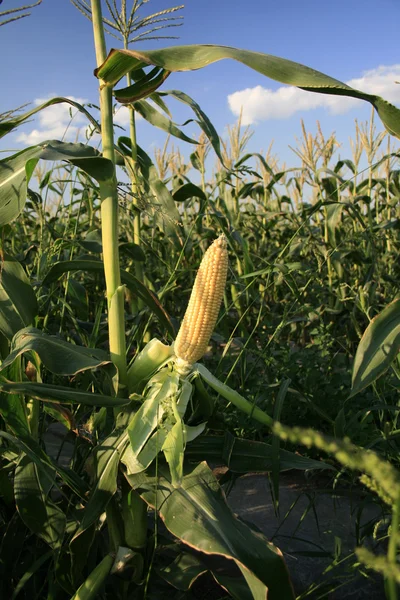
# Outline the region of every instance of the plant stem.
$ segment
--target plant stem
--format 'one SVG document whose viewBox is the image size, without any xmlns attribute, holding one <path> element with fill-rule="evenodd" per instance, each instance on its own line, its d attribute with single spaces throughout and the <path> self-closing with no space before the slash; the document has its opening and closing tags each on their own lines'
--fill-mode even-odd
<svg viewBox="0 0 400 600">
<path fill-rule="evenodd" d="M 108 311 L 109 340 L 111 359 L 119 371 L 119 385 L 125 385 L 127 368 L 126 361 L 126 349 L 124 311 L 124 289 L 121 285 L 118 246 L 118 202 L 116 174 L 114 168 L 114 176 L 112 180 L 100 185 L 103 258 L 105 274 Z M 112 94 L 111 88 L 102 85 L 100 80 L 100 100 L 101 122 L 103 156 L 115 163 L 113 125 Z M 101 0 L 91 0 L 94 37 L 97 65 L 102 64 L 106 57 L 106 49 L 102 19 Z"/>
<path fill-rule="evenodd" d="M 389 562 L 396 566 L 397 564 L 397 551 L 398 543 L 399 521 L 400 499 L 399 497 L 393 507 L 391 527 L 391 531 L 390 540 L 389 540 L 387 557 Z M 398 596 L 397 592 L 398 588 L 396 580 L 393 578 L 388 578 L 386 581 L 386 586 L 387 598 L 390 600 L 397 600 Z"/>
</svg>

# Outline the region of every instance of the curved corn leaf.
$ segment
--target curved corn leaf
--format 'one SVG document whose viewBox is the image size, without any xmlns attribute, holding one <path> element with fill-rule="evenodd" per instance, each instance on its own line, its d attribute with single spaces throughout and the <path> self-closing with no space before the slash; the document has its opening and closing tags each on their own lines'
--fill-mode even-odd
<svg viewBox="0 0 400 600">
<path fill-rule="evenodd" d="M 120 95 L 124 103 L 130 104 L 140 100 L 141 99 L 149 96 L 157 90 L 164 82 L 170 74 L 169 72 L 162 69 L 155 68 L 150 73 L 146 74 L 142 71 L 143 77 L 135 82 L 135 83 L 121 90 Z"/>
<path fill-rule="evenodd" d="M 170 480 L 167 469 L 159 465 L 158 477 L 151 477 L 145 473 L 133 476 L 125 475 L 131 485 L 151 507 L 157 508 L 165 525 L 172 534 L 189 546 L 207 554 L 221 555 L 234 561 L 241 569 L 255 598 L 267 598 L 271 600 L 294 600 L 294 594 L 281 552 L 261 534 L 257 533 L 235 517 L 227 504 L 219 484 L 206 463 L 201 463 L 191 472 L 183 477 L 180 487 L 174 487 Z"/>
<path fill-rule="evenodd" d="M 356 351 L 353 368 L 351 397 L 358 393 L 385 373 L 399 352 L 400 348 L 400 299 L 397 299 L 387 306 L 382 312 L 372 319 L 364 333 Z"/>
<path fill-rule="evenodd" d="M 207 199 L 202 189 L 196 185 L 190 182 L 183 185 L 176 189 L 172 194 L 174 201 L 183 202 L 194 197 L 199 198 L 204 201 Z"/>
<path fill-rule="evenodd" d="M 10 340 L 21 328 L 31 325 L 37 313 L 37 301 L 35 293 L 23 268 L 20 263 L 11 257 L 5 256 L 1 266 L 0 289 L 0 331 Z"/>
<path fill-rule="evenodd" d="M 99 133 L 100 131 L 100 127 L 98 123 L 82 105 L 68 98 L 62 97 L 55 97 L 36 107 L 22 114 L 16 116 L 10 120 L 0 122 L 0 138 L 2 137 L 17 127 L 32 116 L 44 109 L 50 106 L 61 103 L 66 103 L 71 105 L 76 108 L 87 117 L 90 122 Z"/>
<path fill-rule="evenodd" d="M 342 82 L 301 64 L 275 56 L 225 46 L 209 45 L 190 45 L 172 47 L 156 50 L 145 51 L 123 50 L 111 50 L 106 60 L 94 73 L 106 84 L 112 86 L 116 83 L 129 71 L 150 65 L 154 65 L 172 72 L 196 70 L 223 59 L 230 58 L 240 62 L 271 79 L 309 91 L 335 95 L 347 96 L 368 101 L 374 106 L 387 130 L 393 135 L 400 137 L 400 110 L 380 97 L 357 90 Z"/>
<path fill-rule="evenodd" d="M 11 352 L 8 357 L 4 360 L 0 367 L 0 372 L 8 367 L 19 356 L 27 352 L 32 351 L 38 354 L 42 362 L 47 369 L 53 373 L 60 375 L 74 375 L 82 371 L 89 369 L 94 369 L 107 364 L 111 362 L 108 355 L 105 351 L 78 346 L 65 341 L 55 336 L 52 336 L 32 327 L 27 327 L 18 332 L 13 338 L 11 348 Z"/>
<path fill-rule="evenodd" d="M 55 161 L 67 161 L 80 168 L 99 182 L 112 181 L 114 174 L 114 166 L 112 162 L 104 158 L 95 149 L 83 144 L 71 144 L 54 140 L 44 142 L 36 146 L 31 147 L 0 161 L 0 226 L 7 224 L 17 217 L 23 209 L 26 201 L 28 184 L 37 163 L 39 159 Z"/>
<path fill-rule="evenodd" d="M 198 577 L 210 570 L 210 566 L 203 563 L 198 554 L 195 556 L 186 552 L 180 552 L 173 562 L 164 567 L 157 570 L 158 574 L 171 585 L 177 589 L 184 591 L 189 591 L 189 590 Z M 253 600 L 258 597 L 253 595 L 245 582 L 237 577 L 233 577 L 222 573 L 220 569 L 210 571 L 212 575 L 219 585 L 229 592 L 231 597 L 235 600 Z M 265 598 L 265 594 L 260 598 Z"/>
<path fill-rule="evenodd" d="M 179 139 L 197 145 L 198 141 L 189 137 L 178 128 L 172 120 L 166 117 L 145 100 L 134 102 L 134 109 L 146 120 L 152 125 L 157 127 Z"/>
<path fill-rule="evenodd" d="M 185 104 L 191 108 L 195 114 L 197 118 L 195 121 L 205 134 L 209 140 L 215 152 L 222 164 L 224 164 L 223 157 L 221 151 L 221 142 L 218 134 L 212 123 L 195 100 L 194 100 L 187 94 L 178 90 L 170 90 L 165 92 L 161 92 L 159 96 L 170 96 L 179 101 Z M 184 124 L 191 122 L 191 119 Z"/>
</svg>

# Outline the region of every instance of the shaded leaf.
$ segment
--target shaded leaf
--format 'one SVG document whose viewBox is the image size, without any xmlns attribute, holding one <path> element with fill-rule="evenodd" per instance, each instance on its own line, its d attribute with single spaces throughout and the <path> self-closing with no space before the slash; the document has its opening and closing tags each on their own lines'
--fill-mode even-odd
<svg viewBox="0 0 400 600">
<path fill-rule="evenodd" d="M 100 394 L 81 391 L 77 389 L 55 385 L 31 382 L 11 382 L 4 380 L 0 380 L 0 390 L 6 392 L 13 394 L 23 394 L 43 401 L 67 403 L 74 403 L 92 406 L 101 406 L 116 407 L 126 405 L 130 403 L 130 399 L 109 396 Z"/>
<path fill-rule="evenodd" d="M 109 502 L 117 490 L 117 477 L 120 455 L 128 443 L 128 435 L 126 431 L 121 432 L 115 431 L 103 441 L 102 444 L 96 447 L 93 453 L 94 463 L 94 483 L 90 497 L 85 509 L 81 524 L 72 541 L 77 539 L 84 531 L 94 524 L 105 510 Z"/>
<path fill-rule="evenodd" d="M 10 341 L 14 334 L 24 327 L 31 325 L 37 313 L 37 302 L 35 293 L 23 268 L 18 261 L 6 255 L 1 265 L 0 290 L 0 330 Z"/>
<path fill-rule="evenodd" d="M 29 529 L 41 537 L 54 551 L 61 547 L 66 522 L 66 517 L 62 510 L 50 499 L 49 494 L 51 487 L 47 478 L 42 478 L 42 473 L 35 464 L 28 456 L 24 456 L 20 461 L 15 472 L 14 485 L 14 489 L 17 508 L 21 518 Z"/>
<path fill-rule="evenodd" d="M 181 186 L 175 190 L 172 195 L 174 200 L 180 202 L 185 201 L 191 198 L 196 197 L 206 201 L 206 197 L 202 189 L 192 183 L 186 183 Z"/>
<path fill-rule="evenodd" d="M 223 436 L 201 436 L 186 446 L 185 455 L 188 459 L 200 461 L 205 460 L 221 461 L 233 472 L 237 473 L 262 472 L 272 471 L 274 455 L 272 446 L 266 443 L 234 437 L 229 432 Z M 333 466 L 323 462 L 302 456 L 296 453 L 279 448 L 279 467 L 280 471 L 295 469 L 299 470 L 330 469 L 335 470 Z"/>
</svg>

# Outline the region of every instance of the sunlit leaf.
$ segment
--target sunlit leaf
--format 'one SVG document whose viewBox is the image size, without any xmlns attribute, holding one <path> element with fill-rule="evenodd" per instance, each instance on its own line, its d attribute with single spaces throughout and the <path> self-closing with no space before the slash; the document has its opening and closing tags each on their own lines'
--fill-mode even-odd
<svg viewBox="0 0 400 600">
<path fill-rule="evenodd" d="M 370 322 L 358 346 L 353 366 L 352 385 L 351 397 L 358 393 L 385 373 L 399 352 L 400 348 L 400 298 L 389 304 L 389 305 Z"/>
<path fill-rule="evenodd" d="M 18 332 L 13 338 L 11 348 L 11 352 L 4 362 L 0 365 L 0 371 L 4 370 L 20 355 L 30 351 L 37 353 L 46 368 L 53 373 L 61 375 L 73 375 L 79 372 L 89 369 L 94 369 L 111 362 L 109 356 L 105 351 L 101 350 L 87 348 L 70 343 L 55 336 L 51 336 L 39 330 L 32 327 L 27 327 Z"/>
<path fill-rule="evenodd" d="M 271 79 L 309 91 L 327 94 L 346 96 L 368 101 L 374 106 L 388 131 L 393 135 L 400 137 L 400 110 L 380 97 L 357 90 L 342 82 L 301 64 L 275 56 L 225 46 L 209 45 L 185 45 L 147 51 L 121 50 L 111 50 L 106 60 L 95 72 L 100 79 L 107 84 L 113 86 L 129 71 L 147 66 L 154 65 L 172 72 L 196 70 L 223 59 L 230 58 L 240 62 Z"/>
</svg>

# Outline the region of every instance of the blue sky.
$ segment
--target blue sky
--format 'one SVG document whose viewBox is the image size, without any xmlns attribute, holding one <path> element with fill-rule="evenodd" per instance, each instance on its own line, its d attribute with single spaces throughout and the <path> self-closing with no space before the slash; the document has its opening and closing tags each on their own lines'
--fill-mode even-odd
<svg viewBox="0 0 400 600">
<path fill-rule="evenodd" d="M 331 3 L 309 0 L 297 1 L 239 0 L 186 0 L 183 26 L 166 32 L 177 33 L 181 39 L 146 42 L 133 46 L 144 49 L 179 44 L 210 43 L 234 46 L 284 57 L 310 66 L 371 93 L 377 93 L 400 107 L 400 86 L 394 82 L 400 80 L 400 59 L 394 50 L 397 45 L 400 4 L 397 0 L 341 0 Z M 266 150 L 274 139 L 274 151 L 292 167 L 300 162 L 288 148 L 301 136 L 300 119 L 304 119 L 307 129 L 314 133 L 318 119 L 326 137 L 334 130 L 343 146 L 338 150 L 342 157 L 349 157 L 348 138 L 353 135 L 355 117 L 361 122 L 370 117 L 370 104 L 343 99 L 332 101 L 330 97 L 298 91 L 285 87 L 233 61 L 225 60 L 198 71 L 171 75 L 163 89 L 180 89 L 193 97 L 208 115 L 223 137 L 227 126 L 234 124 L 242 105 L 244 122 L 255 130 L 247 151 Z M 0 28 L 0 47 L 3 73 L 0 112 L 25 103 L 60 95 L 97 103 L 97 81 L 93 75 L 95 64 L 91 25 L 68 0 L 43 0 L 43 4 L 32 10 L 32 16 Z M 65 109 L 53 107 L 3 141 L 2 148 L 18 148 L 49 138 L 60 138 L 69 120 Z M 138 123 L 139 142 L 147 152 L 164 143 L 165 135 L 142 121 Z M 169 0 L 151 0 L 143 7 L 142 16 L 173 6 Z M 180 124 L 190 115 L 175 103 L 172 107 L 175 121 Z M 84 126 L 84 121 L 78 118 L 68 131 L 72 137 Z M 0 10 L 6 10 L 23 2 L 4 0 Z M 118 41 L 107 35 L 108 48 L 119 47 Z M 189 136 L 198 133 L 194 125 L 185 128 Z M 126 121 L 123 114 L 118 118 L 121 125 Z M 190 147 L 182 148 L 186 156 L 190 151 Z"/>
</svg>

